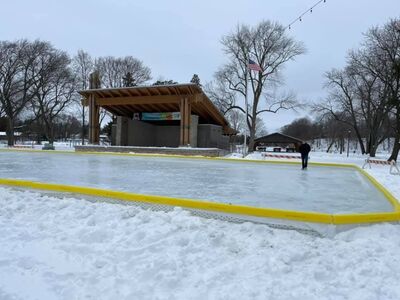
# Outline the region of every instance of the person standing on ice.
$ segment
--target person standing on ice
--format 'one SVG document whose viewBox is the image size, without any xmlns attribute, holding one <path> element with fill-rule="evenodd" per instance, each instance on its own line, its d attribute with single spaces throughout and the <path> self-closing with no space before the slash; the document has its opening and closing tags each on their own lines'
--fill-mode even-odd
<svg viewBox="0 0 400 300">
<path fill-rule="evenodd" d="M 299 152 L 301 153 L 302 164 L 302 168 L 303 170 L 307 168 L 308 160 L 309 157 L 308 157 L 310 150 L 311 152 L 311 148 L 310 146 L 307 142 L 303 142 L 300 146 L 299 148 Z"/>
</svg>

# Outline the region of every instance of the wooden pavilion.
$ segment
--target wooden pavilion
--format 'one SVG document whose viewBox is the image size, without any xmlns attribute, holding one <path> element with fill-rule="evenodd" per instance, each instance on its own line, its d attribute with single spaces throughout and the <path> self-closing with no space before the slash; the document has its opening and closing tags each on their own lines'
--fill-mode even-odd
<svg viewBox="0 0 400 300">
<path fill-rule="evenodd" d="M 98 145 L 99 141 L 100 126 L 99 122 L 100 114 L 100 108 L 103 108 L 115 116 L 120 116 L 132 119 L 136 113 L 180 112 L 180 145 L 186 146 L 190 144 L 191 116 L 193 114 L 198 116 L 198 122 L 205 124 L 214 124 L 222 127 L 223 134 L 228 135 L 237 134 L 230 126 L 229 123 L 198 85 L 194 84 L 181 84 L 150 86 L 142 86 L 115 88 L 92 88 L 97 84 L 91 83 L 91 89 L 80 91 L 79 92 L 83 97 L 82 104 L 89 107 L 89 143 Z"/>
</svg>

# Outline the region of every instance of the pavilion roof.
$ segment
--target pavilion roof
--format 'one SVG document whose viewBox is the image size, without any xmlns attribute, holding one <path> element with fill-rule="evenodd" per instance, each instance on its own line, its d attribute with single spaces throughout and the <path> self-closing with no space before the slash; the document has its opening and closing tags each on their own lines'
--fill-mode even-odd
<svg viewBox="0 0 400 300">
<path fill-rule="evenodd" d="M 114 88 L 91 89 L 79 91 L 79 94 L 84 96 L 83 105 L 88 105 L 87 99 L 92 95 L 96 98 L 96 103 L 108 111 L 115 115 L 120 116 L 132 117 L 134 113 L 141 112 L 175 112 L 180 110 L 179 106 L 182 98 L 186 97 L 191 98 L 191 109 L 193 113 L 199 116 L 199 123 L 205 123 L 214 124 L 222 126 L 225 134 L 236 134 L 235 130 L 231 128 L 229 123 L 224 116 L 197 84 L 188 83 L 186 84 L 158 85 Z"/>
<path fill-rule="evenodd" d="M 268 135 L 255 139 L 255 142 L 264 143 L 289 143 L 302 143 L 302 140 L 299 139 L 291 136 L 280 133 L 273 133 L 269 135 Z"/>
</svg>

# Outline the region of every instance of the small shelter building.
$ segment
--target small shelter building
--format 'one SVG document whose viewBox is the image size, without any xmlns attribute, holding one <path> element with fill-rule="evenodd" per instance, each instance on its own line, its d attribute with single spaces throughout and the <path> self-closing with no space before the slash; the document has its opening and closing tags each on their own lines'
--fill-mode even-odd
<svg viewBox="0 0 400 300">
<path fill-rule="evenodd" d="M 278 148 L 280 152 L 282 147 L 283 148 L 288 152 L 293 152 L 298 151 L 299 147 L 302 143 L 302 140 L 297 138 L 280 133 L 275 133 L 268 135 L 255 139 L 254 148 L 254 150 L 264 150 L 268 147 L 273 147 L 278 150 Z"/>
</svg>

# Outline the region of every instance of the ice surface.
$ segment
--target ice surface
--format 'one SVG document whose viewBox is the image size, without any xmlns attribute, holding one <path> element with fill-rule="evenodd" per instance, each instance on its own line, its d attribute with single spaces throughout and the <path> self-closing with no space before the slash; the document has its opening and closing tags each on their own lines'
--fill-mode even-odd
<svg viewBox="0 0 400 300">
<path fill-rule="evenodd" d="M 220 161 L 193 159 L 97 155 L 75 154 L 51 154 L 44 152 L 33 153 L 19 152 L 0 152 L 0 177 L 24 179 L 46 182 L 95 187 L 147 194 L 196 199 L 254 206 L 306 211 L 333 213 L 375 212 L 392 211 L 392 206 L 385 198 L 364 176 L 354 169 L 310 166 L 307 171 L 302 171 L 299 166 Z"/>
</svg>

